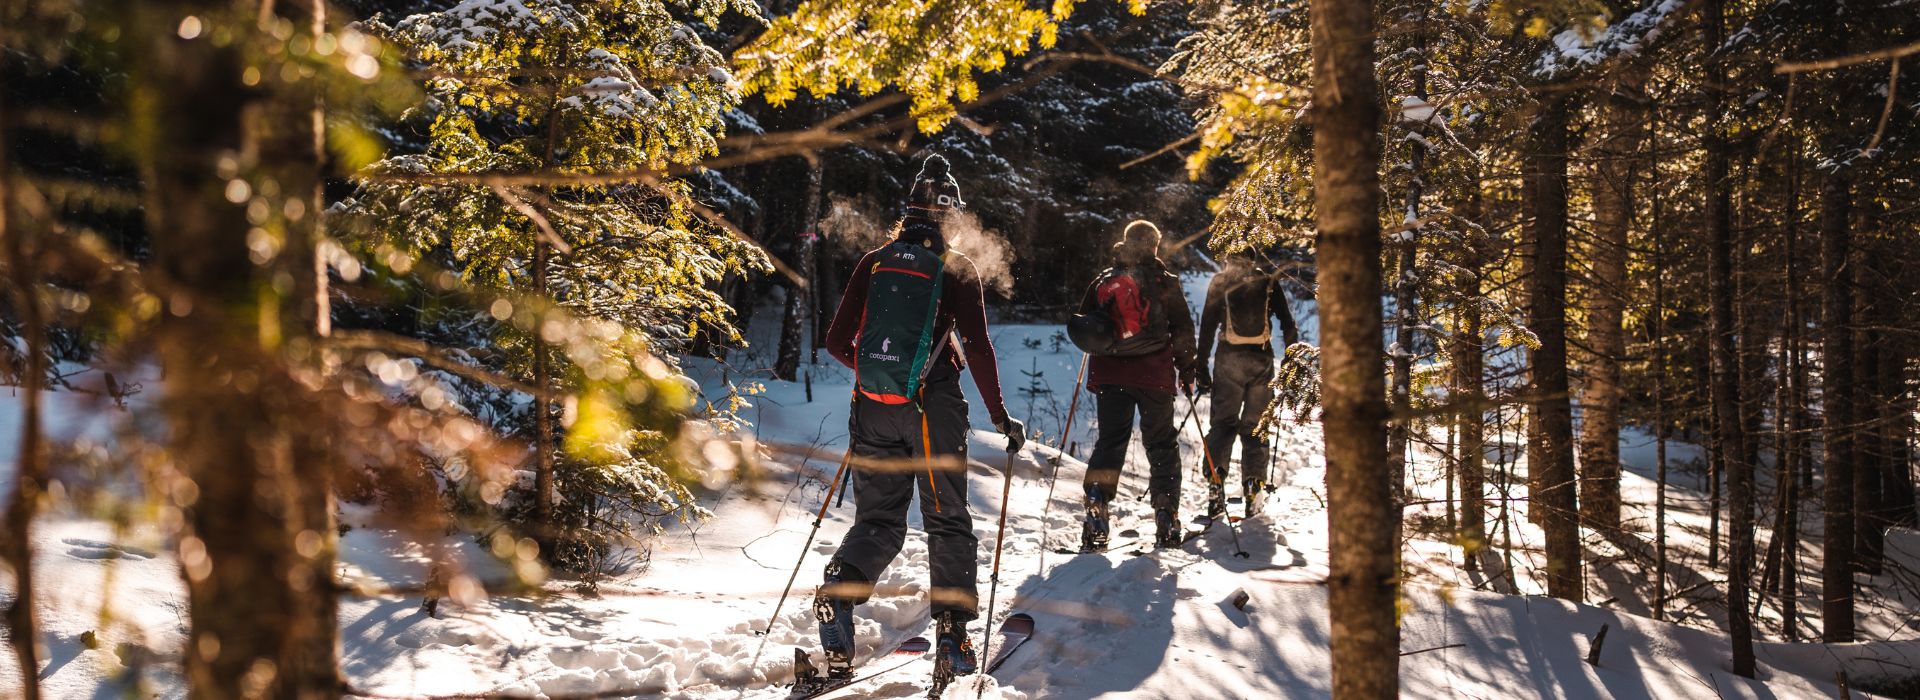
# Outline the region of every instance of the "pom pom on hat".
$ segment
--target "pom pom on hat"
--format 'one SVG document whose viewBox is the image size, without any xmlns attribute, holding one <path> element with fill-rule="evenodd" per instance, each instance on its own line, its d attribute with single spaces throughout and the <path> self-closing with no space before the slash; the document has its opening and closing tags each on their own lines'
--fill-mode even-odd
<svg viewBox="0 0 1920 700">
<path fill-rule="evenodd" d="M 924 161 L 916 181 L 934 178 L 944 179 L 951 177 L 951 163 L 943 156 L 937 153 L 929 156 Z"/>
<path fill-rule="evenodd" d="M 954 211 L 964 208 L 965 204 L 961 197 L 958 184 L 951 173 L 951 163 L 938 153 L 929 156 L 924 162 L 911 187 L 906 205 L 906 218 L 933 221 L 943 221 Z"/>
</svg>

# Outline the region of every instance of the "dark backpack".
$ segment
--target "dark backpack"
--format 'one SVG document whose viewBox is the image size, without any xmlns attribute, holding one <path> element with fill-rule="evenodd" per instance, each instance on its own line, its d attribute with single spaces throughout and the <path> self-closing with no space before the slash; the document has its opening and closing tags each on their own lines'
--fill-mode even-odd
<svg viewBox="0 0 1920 700">
<path fill-rule="evenodd" d="M 1269 301 L 1271 294 L 1273 281 L 1263 270 L 1256 268 L 1244 272 L 1245 276 L 1232 283 L 1221 294 L 1223 316 L 1222 333 L 1221 337 L 1224 342 L 1235 345 L 1263 345 L 1271 342 L 1271 329 Z M 1259 308 L 1257 331 L 1252 334 L 1240 334 L 1235 327 L 1234 300 L 1236 296 L 1247 303 L 1249 293 L 1254 297 L 1246 308 Z"/>
<path fill-rule="evenodd" d="M 869 285 L 855 349 L 857 382 L 861 393 L 884 403 L 906 403 L 915 399 L 927 372 L 934 345 L 935 322 L 941 293 L 945 262 L 937 252 L 913 243 L 894 241 L 872 254 Z"/>
<path fill-rule="evenodd" d="M 1158 301 L 1158 275 L 1139 267 L 1115 267 L 1104 272 L 1094 284 L 1095 309 L 1091 313 L 1077 315 L 1069 322 L 1069 337 L 1083 350 L 1091 354 L 1118 357 L 1132 357 L 1152 354 L 1167 348 L 1171 342 L 1167 312 Z"/>
</svg>

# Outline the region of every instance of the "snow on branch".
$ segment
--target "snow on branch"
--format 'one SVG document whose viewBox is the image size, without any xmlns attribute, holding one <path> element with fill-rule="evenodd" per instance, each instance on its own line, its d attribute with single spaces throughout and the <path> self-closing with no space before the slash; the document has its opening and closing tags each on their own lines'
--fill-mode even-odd
<svg viewBox="0 0 1920 700">
<path fill-rule="evenodd" d="M 1597 38 L 1580 28 L 1563 30 L 1552 38 L 1552 46 L 1545 50 L 1533 72 L 1541 78 L 1553 78 L 1565 72 L 1598 64 L 1615 58 L 1638 55 L 1660 36 L 1668 20 L 1676 15 L 1687 4 L 1682 0 L 1652 0 L 1648 5 L 1619 21 L 1611 24 Z"/>
</svg>

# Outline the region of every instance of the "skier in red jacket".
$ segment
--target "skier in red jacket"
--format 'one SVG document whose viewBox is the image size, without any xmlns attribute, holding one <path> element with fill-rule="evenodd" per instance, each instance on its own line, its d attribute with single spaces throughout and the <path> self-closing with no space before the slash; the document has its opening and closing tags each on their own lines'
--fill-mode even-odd
<svg viewBox="0 0 1920 700">
<path fill-rule="evenodd" d="M 964 203 L 946 159 L 930 155 L 912 186 L 904 215 L 889 243 L 906 242 L 944 258 L 931 334 L 934 343 L 917 396 L 909 400 L 864 389 L 855 393 L 849 422 L 856 518 L 828 565 L 814 604 L 831 680 L 851 677 L 854 648 L 853 607 L 871 597 L 873 583 L 904 545 L 907 510 L 917 487 L 930 553 L 932 610 L 937 626 L 937 653 L 954 675 L 974 674 L 978 665 L 964 625 L 977 617 L 978 599 L 976 566 L 978 541 L 968 508 L 966 471 L 968 408 L 958 377 L 968 367 L 995 427 L 1009 438 L 1009 452 L 1018 451 L 1025 441 L 1025 427 L 1006 413 L 984 307 L 984 294 L 978 271 L 967 257 L 947 247 L 943 228 Z M 847 367 L 858 369 L 857 342 L 867 317 L 876 264 L 885 246 L 864 256 L 847 285 L 826 339 L 830 353 Z M 917 468 L 922 463 L 943 462 L 943 468 Z M 883 352 L 899 353 L 891 341 Z"/>
</svg>

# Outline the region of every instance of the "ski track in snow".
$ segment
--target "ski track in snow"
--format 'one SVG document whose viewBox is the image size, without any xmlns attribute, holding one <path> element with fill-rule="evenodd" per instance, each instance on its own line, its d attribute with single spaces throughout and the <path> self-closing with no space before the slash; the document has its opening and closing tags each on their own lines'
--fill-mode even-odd
<svg viewBox="0 0 1920 700">
<path fill-rule="evenodd" d="M 997 605 L 972 634 L 1018 610 L 1035 616 L 1036 635 L 976 692 L 976 678 L 961 678 L 947 698 L 1309 698 L 1329 695 L 1324 478 L 1318 424 L 1281 423 L 1274 458 L 1275 491 L 1264 515 L 1239 523 L 1239 541 L 1250 557 L 1237 559 L 1226 522 L 1178 551 L 1063 555 L 1050 549 L 1077 543 L 1084 463 L 1064 457 L 1050 504 L 1046 482 L 1079 359 L 1054 326 L 1006 325 L 994 329 L 1009 409 L 1042 435 L 1015 457 L 1012 502 L 1001 504 L 1004 437 L 978 428 L 970 435 L 969 498 L 976 524 L 983 605 L 993 564 L 995 520 L 1004 504 L 1009 519 Z M 558 581 L 539 597 L 497 596 L 465 605 L 443 600 L 438 617 L 427 617 L 417 596 L 346 597 L 340 607 L 344 668 L 355 688 L 385 695 L 496 693 L 538 696 L 629 689 L 637 697 L 774 699 L 784 697 L 795 648 L 817 648 L 809 603 L 820 572 L 851 520 L 852 505 L 831 509 L 818 535 L 804 540 L 844 447 L 849 374 L 836 366 L 814 365 L 810 403 L 801 384 L 768 382 L 746 413 L 759 440 L 813 452 L 770 452 L 764 481 L 728 484 L 701 493 L 715 520 L 670 528 L 655 541 L 650 566 L 602 585 L 600 597 L 585 597 Z M 1831 671 L 1841 656 L 1901 663 L 1917 651 L 1907 643 L 1844 646 L 1761 644 L 1761 680 L 1736 679 L 1727 670 L 1727 640 L 1714 632 L 1536 596 L 1487 593 L 1451 563 L 1459 549 L 1418 539 L 1406 554 L 1432 570 L 1404 588 L 1401 681 L 1405 697 L 1694 698 L 1832 697 Z M 187 621 L 177 565 L 151 525 L 116 528 L 101 521 L 64 516 L 44 519 L 35 535 L 48 663 L 38 674 L 51 697 L 184 696 L 177 665 Z M 875 599 L 856 609 L 858 648 L 870 656 L 914 635 L 930 636 L 926 542 L 914 513 L 903 552 L 879 579 Z M 350 507 L 341 551 L 345 576 L 395 585 L 420 584 L 426 577 L 427 552 L 413 537 L 380 528 L 372 515 Z M 1144 457 L 1136 439 L 1115 505 L 1114 528 L 1152 533 Z M 833 697 L 915 698 L 925 696 L 931 661 L 920 660 Z M 95 404 L 56 395 L 50 421 L 56 440 L 106 436 Z M 1181 435 L 1185 473 L 1183 516 L 1200 512 L 1198 429 L 1186 424 Z M 505 580 L 507 572 L 465 537 L 441 542 L 480 580 Z M 1093 440 L 1092 399 L 1083 395 L 1071 442 L 1082 455 Z M 790 598 L 769 631 L 767 618 L 801 549 L 807 554 Z M 689 369 L 710 393 L 722 391 L 722 369 L 695 361 Z M 1598 668 L 1585 663 L 1589 638 L 1605 624 L 1610 629 Z M 1437 477 L 1430 454 L 1411 466 L 1418 494 Z M 20 678 L 10 654 L 0 657 L 0 695 Z M 1522 554 L 1515 580 L 1531 591 L 1533 564 Z M 11 459 L 15 435 L 0 430 L 0 459 Z M 16 402 L 0 396 L 0 421 L 17 416 Z M 1301 304 L 1304 334 L 1316 335 L 1310 304 Z M 971 388 L 973 426 L 989 424 Z M 1190 275 L 1187 292 L 1196 303 L 1206 280 Z M 1644 490 L 1645 479 L 1629 474 L 1628 501 Z"/>
</svg>

